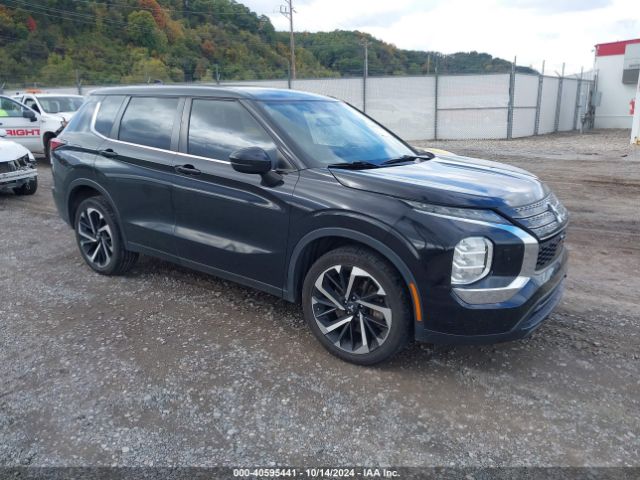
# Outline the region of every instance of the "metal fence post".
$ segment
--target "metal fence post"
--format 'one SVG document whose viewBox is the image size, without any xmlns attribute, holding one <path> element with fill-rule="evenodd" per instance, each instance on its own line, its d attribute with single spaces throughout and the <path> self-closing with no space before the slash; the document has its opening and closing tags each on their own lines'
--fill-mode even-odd
<svg viewBox="0 0 640 480">
<path fill-rule="evenodd" d="M 557 132 L 559 129 L 560 116 L 562 99 L 563 83 L 564 79 L 565 67 L 565 62 L 562 66 L 562 72 L 559 81 L 557 96 L 555 116 L 554 127 L 554 132 Z"/>
<path fill-rule="evenodd" d="M 434 140 L 438 140 L 438 101 L 439 79 L 438 66 L 436 63 L 435 70 L 435 84 L 434 107 Z"/>
<path fill-rule="evenodd" d="M 368 47 L 369 45 L 368 40 L 364 39 L 362 42 L 364 49 L 364 54 L 363 77 L 363 93 L 362 91 L 363 99 L 362 97 L 363 105 L 363 112 L 366 113 L 367 93 L 368 64 Z"/>
<path fill-rule="evenodd" d="M 543 88 L 544 79 L 545 61 L 543 61 L 542 66 L 541 74 L 539 75 L 537 96 L 536 103 L 535 123 L 534 128 L 534 135 L 539 135 L 539 129 L 541 110 L 541 104 Z"/>
<path fill-rule="evenodd" d="M 509 101 L 508 106 L 507 129 L 507 139 L 512 139 L 513 127 L 514 102 L 515 92 L 515 67 L 517 59 L 518 58 L 514 58 L 512 65 L 510 76 L 509 85 Z"/>
<path fill-rule="evenodd" d="M 577 125 L 579 114 L 580 103 L 581 93 L 583 74 L 583 68 L 581 68 L 580 76 L 578 80 L 577 87 L 575 105 L 574 115 L 573 122 L 573 130 L 577 129 Z"/>
</svg>

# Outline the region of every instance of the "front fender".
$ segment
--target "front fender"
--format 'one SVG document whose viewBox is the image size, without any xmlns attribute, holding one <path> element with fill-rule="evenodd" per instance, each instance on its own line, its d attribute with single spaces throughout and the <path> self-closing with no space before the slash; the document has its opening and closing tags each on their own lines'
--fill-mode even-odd
<svg viewBox="0 0 640 480">
<path fill-rule="evenodd" d="M 353 214 L 332 215 L 328 212 L 323 212 L 319 217 L 329 217 L 334 225 L 348 223 L 348 226 L 323 226 L 308 232 L 298 239 L 291 248 L 283 293 L 284 298 L 293 302 L 297 300 L 298 290 L 297 286 L 301 283 L 303 273 L 302 268 L 305 250 L 315 241 L 324 238 L 343 238 L 366 246 L 377 252 L 389 261 L 399 272 L 407 286 L 413 305 L 415 319 L 422 319 L 420 296 L 417 286 L 419 284 L 415 275 L 408 265 L 415 264 L 419 254 L 411 244 L 388 226 L 377 220 Z"/>
</svg>

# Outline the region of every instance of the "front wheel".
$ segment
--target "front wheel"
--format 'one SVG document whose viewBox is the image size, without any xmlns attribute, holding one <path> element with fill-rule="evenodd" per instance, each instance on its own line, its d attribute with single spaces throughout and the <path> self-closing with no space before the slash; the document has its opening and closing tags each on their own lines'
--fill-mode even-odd
<svg viewBox="0 0 640 480">
<path fill-rule="evenodd" d="M 125 250 L 116 216 L 108 201 L 103 196 L 95 196 L 84 200 L 78 207 L 75 219 L 75 228 L 77 244 L 86 263 L 96 272 L 106 275 L 118 275 L 126 273 L 134 264 L 139 254 Z"/>
<path fill-rule="evenodd" d="M 37 177 L 33 177 L 19 187 L 14 188 L 13 190 L 15 194 L 21 196 L 32 195 L 36 193 L 38 185 Z"/>
<path fill-rule="evenodd" d="M 410 305 L 404 283 L 398 273 L 385 259 L 368 249 L 356 247 L 342 247 L 324 255 L 316 261 L 307 274 L 304 282 L 302 296 L 305 319 L 314 334 L 329 352 L 347 361 L 362 365 L 372 365 L 389 359 L 403 348 L 411 339 L 411 320 Z"/>
</svg>

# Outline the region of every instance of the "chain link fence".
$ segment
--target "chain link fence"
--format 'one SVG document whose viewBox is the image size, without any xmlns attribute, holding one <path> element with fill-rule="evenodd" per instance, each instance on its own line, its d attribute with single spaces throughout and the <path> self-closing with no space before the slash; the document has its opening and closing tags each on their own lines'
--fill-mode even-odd
<svg viewBox="0 0 640 480">
<path fill-rule="evenodd" d="M 434 74 L 418 76 L 369 76 L 359 72 L 348 78 L 312 78 L 260 80 L 222 81 L 220 85 L 253 86 L 301 90 L 337 98 L 349 103 L 408 140 L 473 139 L 508 139 L 581 129 L 585 115 L 589 110 L 589 100 L 595 87 L 595 80 L 574 76 L 551 76 L 517 72 L 515 66 L 510 73 L 460 74 Z M 44 87 L 37 85 L 12 86 L 15 91 L 23 91 L 27 88 L 38 88 L 48 92 L 73 93 L 87 93 L 100 86 Z M 15 92 L 5 87 L 4 94 L 9 95 Z"/>
</svg>

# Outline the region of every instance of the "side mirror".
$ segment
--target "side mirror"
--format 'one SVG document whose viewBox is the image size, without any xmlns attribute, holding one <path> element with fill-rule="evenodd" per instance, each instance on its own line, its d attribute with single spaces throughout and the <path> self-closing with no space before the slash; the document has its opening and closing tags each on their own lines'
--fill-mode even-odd
<svg viewBox="0 0 640 480">
<path fill-rule="evenodd" d="M 243 173 L 264 175 L 270 172 L 273 168 L 272 161 L 266 151 L 258 147 L 250 147 L 235 151 L 230 155 L 229 159 L 234 170 Z"/>
<path fill-rule="evenodd" d="M 6 130 L 4 129 L 0 129 L 0 137 L 3 138 L 8 136 L 6 135 L 8 135 Z"/>
<path fill-rule="evenodd" d="M 31 119 L 30 120 L 31 122 L 35 122 L 37 120 L 37 116 L 35 112 L 32 110 L 28 109 L 24 109 L 22 113 L 23 118 Z"/>
</svg>

